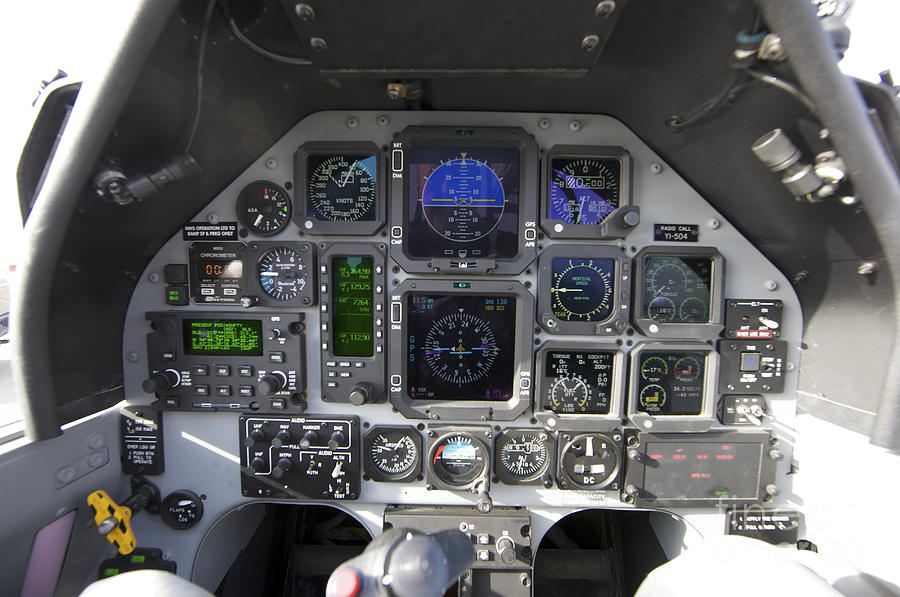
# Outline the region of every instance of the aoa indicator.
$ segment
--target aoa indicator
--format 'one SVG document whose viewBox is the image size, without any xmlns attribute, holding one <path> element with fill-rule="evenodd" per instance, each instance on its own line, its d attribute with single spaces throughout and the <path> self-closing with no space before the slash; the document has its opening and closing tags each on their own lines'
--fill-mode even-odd
<svg viewBox="0 0 900 597">
<path fill-rule="evenodd" d="M 237 216 L 241 223 L 249 230 L 261 236 L 270 236 L 281 232 L 291 219 L 291 202 L 285 190 L 273 183 L 264 181 L 257 181 L 246 186 L 239 195 L 237 203 Z"/>
</svg>

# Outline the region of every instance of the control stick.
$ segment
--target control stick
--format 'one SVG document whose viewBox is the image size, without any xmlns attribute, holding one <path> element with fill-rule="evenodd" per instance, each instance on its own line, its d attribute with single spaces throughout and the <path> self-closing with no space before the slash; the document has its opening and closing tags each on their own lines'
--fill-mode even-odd
<svg viewBox="0 0 900 597">
<path fill-rule="evenodd" d="M 457 530 L 448 530 L 435 533 L 425 533 L 410 529 L 389 529 L 370 543 L 362 554 L 344 563 L 333 572 L 326 587 L 326 597 L 369 597 L 373 596 L 394 597 L 440 597 L 474 561 L 474 550 L 470 537 Z"/>
</svg>

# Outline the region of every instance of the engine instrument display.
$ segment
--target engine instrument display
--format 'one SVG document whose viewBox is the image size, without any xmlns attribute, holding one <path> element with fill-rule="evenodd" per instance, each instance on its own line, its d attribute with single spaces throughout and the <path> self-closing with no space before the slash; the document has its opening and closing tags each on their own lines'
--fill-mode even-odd
<svg viewBox="0 0 900 597">
<path fill-rule="evenodd" d="M 377 185 L 377 157 L 370 153 L 315 153 L 307 156 L 307 203 L 306 210 L 307 216 L 321 221 L 334 222 L 374 221 L 376 217 Z"/>
<path fill-rule="evenodd" d="M 508 484 L 539 484 L 545 481 L 549 484 L 551 479 L 542 480 L 553 461 L 553 442 L 543 430 L 537 429 L 504 429 L 497 437 L 495 441 L 494 460 L 494 472 L 501 481 Z"/>
<path fill-rule="evenodd" d="M 183 326 L 184 354 L 189 355 L 230 356 L 261 356 L 263 351 L 262 346 L 262 324 L 260 320 L 234 320 L 218 319 L 212 320 L 184 319 Z"/>
<path fill-rule="evenodd" d="M 408 394 L 411 399 L 506 401 L 512 397 L 513 388 L 516 317 L 516 297 L 511 295 L 496 295 L 478 296 L 466 294 L 452 294 L 446 295 L 411 293 L 407 297 L 407 366 Z"/>
<path fill-rule="evenodd" d="M 551 306 L 553 314 L 559 320 L 572 321 L 603 322 L 611 317 L 614 306 L 615 259 L 553 258 L 551 267 L 552 279 L 550 290 L 552 297 Z"/>
<path fill-rule="evenodd" d="M 518 251 L 520 160 L 520 149 L 512 147 L 412 146 L 409 150 L 406 249 L 410 256 L 420 258 L 514 258 Z"/>
<path fill-rule="evenodd" d="M 487 449 L 481 441 L 468 432 L 454 432 L 441 437 L 432 445 L 429 455 L 429 467 L 439 481 L 448 486 L 456 488 L 460 488 L 471 485 L 484 475 L 487 469 L 488 461 Z"/>
<path fill-rule="evenodd" d="M 278 301 L 289 301 L 297 298 L 309 283 L 310 272 L 299 253 L 293 249 L 286 247 L 275 247 L 265 252 L 259 261 L 257 274 L 260 286 L 266 294 Z"/>
<path fill-rule="evenodd" d="M 680 323 L 703 324 L 711 321 L 710 315 L 713 257 L 668 256 L 651 255 L 643 257 L 642 272 L 643 270 L 640 313 L 642 317 L 661 323 Z"/>
<path fill-rule="evenodd" d="M 332 305 L 333 313 L 332 322 L 333 354 L 337 356 L 370 357 L 374 354 L 373 324 L 374 320 L 373 258 L 368 256 L 343 256 L 332 258 L 331 266 L 332 278 Z"/>
<path fill-rule="evenodd" d="M 615 351 L 565 350 L 549 350 L 544 355 L 544 375 L 542 405 L 545 410 L 550 410 L 558 414 L 609 414 L 612 402 L 612 386 L 615 372 L 614 367 Z"/>
<path fill-rule="evenodd" d="M 622 164 L 620 160 L 615 158 L 575 157 L 553 157 L 550 164 L 551 172 L 549 196 L 549 218 L 571 225 L 584 226 L 595 226 L 604 221 L 620 204 L 620 183 Z"/>
<path fill-rule="evenodd" d="M 261 236 L 270 236 L 281 232 L 291 219 L 291 201 L 285 190 L 273 183 L 265 181 L 257 181 L 247 185 L 240 193 L 237 202 L 237 214 L 240 221 L 247 229 Z"/>
<path fill-rule="evenodd" d="M 395 482 L 404 481 L 414 478 L 421 473 L 422 463 L 422 440 L 418 432 L 412 427 L 373 427 L 364 438 L 365 471 L 374 481 L 384 481 Z"/>
<path fill-rule="evenodd" d="M 671 352 L 649 351 L 640 353 L 638 360 L 632 364 L 639 367 L 637 379 L 635 410 L 655 415 L 700 415 L 703 410 L 706 360 L 707 354 L 702 352 Z"/>
</svg>

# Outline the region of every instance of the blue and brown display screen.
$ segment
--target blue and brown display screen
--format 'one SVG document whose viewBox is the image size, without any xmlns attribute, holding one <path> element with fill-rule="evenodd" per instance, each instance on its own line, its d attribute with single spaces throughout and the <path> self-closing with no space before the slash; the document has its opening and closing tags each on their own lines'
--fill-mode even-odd
<svg viewBox="0 0 900 597">
<path fill-rule="evenodd" d="M 706 353 L 700 352 L 642 352 L 638 360 L 639 372 L 637 388 L 637 411 L 658 415 L 699 415 L 703 409 Z"/>
<path fill-rule="evenodd" d="M 413 146 L 409 152 L 406 252 L 414 257 L 481 259 L 486 258 L 514 258 L 518 251 L 518 234 L 520 151 L 517 147 L 459 147 Z"/>
<path fill-rule="evenodd" d="M 184 353 L 188 355 L 229 356 L 259 356 L 263 355 L 262 338 L 262 323 L 258 320 L 234 320 L 217 319 L 213 320 L 183 320 Z"/>
<path fill-rule="evenodd" d="M 336 356 L 359 357 L 372 357 L 374 352 L 373 323 L 374 319 L 373 268 L 373 258 L 364 256 L 333 257 L 331 264 L 333 294 L 332 299 L 332 336 L 333 352 Z"/>
<path fill-rule="evenodd" d="M 447 295 L 410 293 L 407 298 L 407 315 L 406 362 L 409 397 L 413 399 L 506 401 L 512 398 L 515 362 L 514 358 L 516 325 L 516 297 L 503 295 L 482 296 L 458 294 Z"/>
</svg>

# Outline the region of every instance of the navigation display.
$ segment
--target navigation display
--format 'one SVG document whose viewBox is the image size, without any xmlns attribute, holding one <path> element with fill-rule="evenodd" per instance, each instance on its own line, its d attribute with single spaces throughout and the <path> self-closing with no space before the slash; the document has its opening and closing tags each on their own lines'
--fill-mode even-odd
<svg viewBox="0 0 900 597">
<path fill-rule="evenodd" d="M 638 363 L 639 371 L 637 387 L 634 391 L 637 400 L 636 411 L 659 415 L 699 415 L 703 408 L 706 353 L 700 352 L 680 352 L 641 352 Z"/>
<path fill-rule="evenodd" d="M 504 295 L 479 296 L 462 294 L 443 295 L 410 293 L 407 297 L 406 365 L 409 397 L 413 399 L 507 401 L 513 396 L 514 359 L 516 318 L 516 297 Z"/>
<path fill-rule="evenodd" d="M 374 353 L 373 324 L 374 320 L 373 267 L 373 258 L 366 256 L 360 257 L 333 257 L 331 264 L 333 293 L 332 300 L 333 315 L 332 320 L 333 353 L 337 356 L 371 357 Z"/>
<path fill-rule="evenodd" d="M 423 258 L 514 258 L 518 253 L 520 149 L 512 147 L 413 146 L 408 151 L 409 166 L 407 206 L 407 237 L 405 246 L 409 256 Z"/>
<path fill-rule="evenodd" d="M 261 339 L 262 327 L 261 320 L 183 320 L 184 353 L 188 355 L 233 356 L 261 356 L 263 352 Z"/>
<path fill-rule="evenodd" d="M 640 316 L 662 323 L 710 323 L 711 282 L 713 259 L 708 257 L 646 256 L 643 263 L 643 273 Z"/>
<path fill-rule="evenodd" d="M 545 370 L 543 394 L 543 408 L 559 414 L 610 414 L 614 372 L 613 368 L 615 351 L 551 350 L 545 354 Z"/>
</svg>

